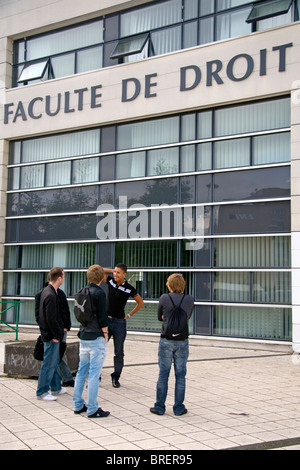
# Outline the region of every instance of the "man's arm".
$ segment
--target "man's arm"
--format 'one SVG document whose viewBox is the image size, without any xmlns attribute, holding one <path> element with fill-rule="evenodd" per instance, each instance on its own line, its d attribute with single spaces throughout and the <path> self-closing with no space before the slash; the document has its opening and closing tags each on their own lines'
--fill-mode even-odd
<svg viewBox="0 0 300 470">
<path fill-rule="evenodd" d="M 135 308 L 128 314 L 125 316 L 125 320 L 127 320 L 136 313 L 144 306 L 144 302 L 140 295 L 138 293 L 134 298 L 137 304 Z"/>
</svg>

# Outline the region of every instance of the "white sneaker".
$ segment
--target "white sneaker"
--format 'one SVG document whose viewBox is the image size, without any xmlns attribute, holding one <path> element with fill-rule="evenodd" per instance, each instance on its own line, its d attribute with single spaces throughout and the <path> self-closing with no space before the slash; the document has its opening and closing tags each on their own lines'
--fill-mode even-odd
<svg viewBox="0 0 300 470">
<path fill-rule="evenodd" d="M 48 394 L 43 395 L 39 396 L 37 396 L 38 401 L 39 400 L 50 401 L 55 401 L 57 398 L 54 396 L 48 393 Z"/>
<path fill-rule="evenodd" d="M 55 392 L 51 392 L 53 397 L 54 395 L 55 397 L 59 395 L 61 395 L 67 393 L 67 392 L 66 388 L 61 388 L 59 391 Z"/>
</svg>

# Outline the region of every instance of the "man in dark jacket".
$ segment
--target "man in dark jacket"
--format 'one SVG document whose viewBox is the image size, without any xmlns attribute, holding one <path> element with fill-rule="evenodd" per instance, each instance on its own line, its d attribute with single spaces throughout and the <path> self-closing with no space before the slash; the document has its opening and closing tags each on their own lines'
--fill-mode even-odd
<svg viewBox="0 0 300 470">
<path fill-rule="evenodd" d="M 37 390 L 36 394 L 38 399 L 42 399 L 48 401 L 56 400 L 56 396 L 66 392 L 61 386 L 61 379 L 57 368 L 60 358 L 59 354 L 60 348 L 60 343 L 64 337 L 64 327 L 58 304 L 58 296 L 57 291 L 64 281 L 64 272 L 62 268 L 56 267 L 51 269 L 49 276 L 49 285 L 42 291 L 40 300 L 38 321 L 43 342 L 44 342 L 44 358 L 39 374 Z M 48 392 L 51 388 L 51 394 Z"/>
<path fill-rule="evenodd" d="M 104 276 L 104 271 L 102 267 L 98 265 L 92 265 L 87 272 L 87 279 L 93 317 L 91 321 L 85 326 L 81 325 L 78 335 L 80 339 L 80 358 L 78 370 L 76 375 L 73 399 L 74 405 L 74 413 L 77 414 L 87 411 L 87 416 L 91 418 L 98 418 L 107 417 L 110 413 L 98 407 L 97 397 L 99 384 L 99 378 L 106 355 L 106 351 L 108 338 L 108 322 L 106 310 L 106 297 L 104 291 L 101 289 L 100 284 Z M 88 376 L 88 400 L 86 406 L 82 396 L 87 374 Z"/>
</svg>

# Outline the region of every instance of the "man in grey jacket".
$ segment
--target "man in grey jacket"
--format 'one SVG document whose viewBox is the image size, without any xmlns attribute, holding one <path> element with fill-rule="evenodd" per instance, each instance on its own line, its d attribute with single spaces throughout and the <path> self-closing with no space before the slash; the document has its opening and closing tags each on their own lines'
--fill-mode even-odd
<svg viewBox="0 0 300 470">
<path fill-rule="evenodd" d="M 165 402 L 167 397 L 169 376 L 172 364 L 174 361 L 175 376 L 176 380 L 175 385 L 175 401 L 173 409 L 175 415 L 180 416 L 188 412 L 184 405 L 186 382 L 186 366 L 189 353 L 188 330 L 187 323 L 191 316 L 194 306 L 194 298 L 190 295 L 184 295 L 185 285 L 185 281 L 182 274 L 174 274 L 168 277 L 167 284 L 170 294 L 163 294 L 159 300 L 158 311 L 158 320 L 163 322 L 160 339 L 158 356 L 159 368 L 159 377 L 157 382 L 156 395 L 156 403 L 150 410 L 153 414 L 163 415 L 165 412 Z M 173 335 L 169 340 L 166 334 L 168 324 L 175 306 L 181 305 L 186 323 L 186 336 Z"/>
</svg>

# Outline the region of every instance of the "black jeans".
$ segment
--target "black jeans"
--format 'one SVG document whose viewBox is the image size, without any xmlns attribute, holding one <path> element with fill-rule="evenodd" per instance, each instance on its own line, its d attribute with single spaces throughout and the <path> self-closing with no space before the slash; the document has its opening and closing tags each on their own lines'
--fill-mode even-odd
<svg viewBox="0 0 300 470">
<path fill-rule="evenodd" d="M 113 337 L 114 345 L 114 372 L 111 374 L 113 378 L 119 379 L 123 368 L 124 362 L 124 344 L 127 332 L 126 323 L 126 319 L 108 318 L 109 338 Z"/>
</svg>

